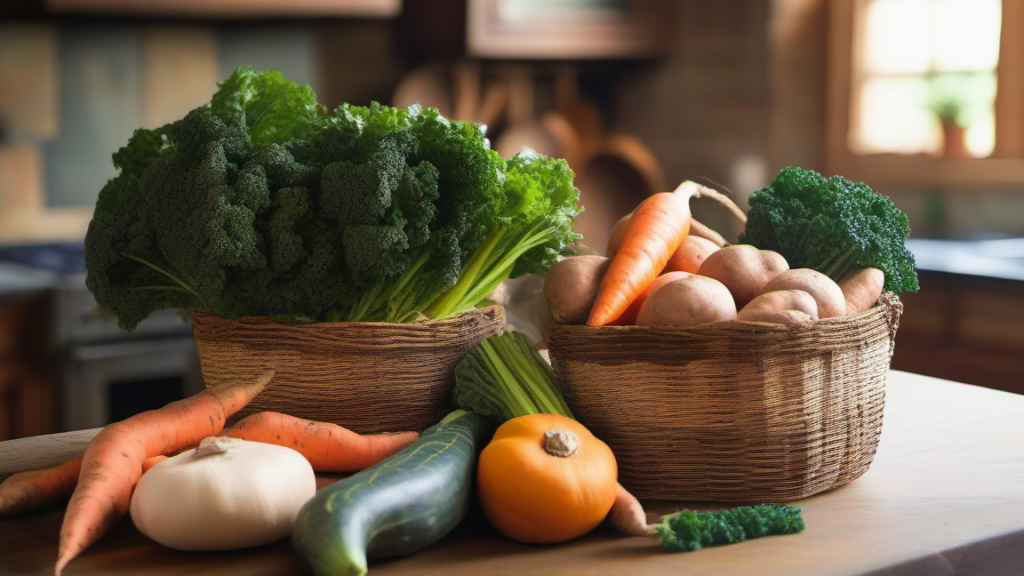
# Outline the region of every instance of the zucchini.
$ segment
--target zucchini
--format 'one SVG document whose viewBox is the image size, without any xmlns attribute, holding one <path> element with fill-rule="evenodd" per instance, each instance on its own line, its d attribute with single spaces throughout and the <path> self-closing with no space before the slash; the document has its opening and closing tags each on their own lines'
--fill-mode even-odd
<svg viewBox="0 0 1024 576">
<path fill-rule="evenodd" d="M 412 553 L 438 541 L 459 524 L 469 508 L 477 454 L 493 435 L 494 425 L 487 417 L 457 409 L 436 425 L 426 430 L 417 442 L 381 462 L 350 477 L 322 488 L 300 510 L 293 528 L 291 540 L 294 549 L 316 575 L 366 575 L 368 558 L 392 557 Z"/>
</svg>

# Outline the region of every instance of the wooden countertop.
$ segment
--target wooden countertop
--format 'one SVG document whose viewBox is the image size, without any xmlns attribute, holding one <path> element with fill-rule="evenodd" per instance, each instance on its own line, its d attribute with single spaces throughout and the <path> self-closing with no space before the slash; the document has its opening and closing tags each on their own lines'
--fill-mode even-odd
<svg viewBox="0 0 1024 576">
<path fill-rule="evenodd" d="M 666 554 L 650 539 L 620 537 L 604 526 L 576 541 L 556 546 L 524 546 L 501 537 L 474 511 L 455 532 L 428 549 L 404 558 L 371 562 L 370 573 L 375 576 L 425 574 L 603 575 L 840 576 L 873 574 L 879 576 L 982 574 L 1020 574 L 1024 563 L 1024 396 L 895 371 L 889 373 L 884 429 L 874 462 L 866 475 L 844 487 L 793 503 L 803 509 L 807 529 L 798 535 L 765 538 L 690 553 Z M 183 553 L 163 548 L 138 533 L 127 518 L 65 569 L 66 576 L 102 574 L 186 575 L 286 575 L 307 573 L 287 543 L 228 553 Z M 56 507 L 36 513 L 0 519 L 0 575 L 51 574 L 63 509 Z M 650 519 L 683 507 L 684 503 L 646 502 Z"/>
</svg>

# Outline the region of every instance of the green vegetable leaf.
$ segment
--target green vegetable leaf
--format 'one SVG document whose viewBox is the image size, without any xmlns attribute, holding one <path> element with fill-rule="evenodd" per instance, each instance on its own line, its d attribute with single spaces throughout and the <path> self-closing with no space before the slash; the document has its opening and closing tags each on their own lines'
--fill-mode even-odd
<svg viewBox="0 0 1024 576">
<path fill-rule="evenodd" d="M 242 66 L 219 85 L 219 89 L 211 99 L 211 111 L 227 123 L 240 123 L 247 129 L 253 145 L 260 146 L 276 143 L 280 144 L 307 137 L 315 130 L 326 113 L 325 109 L 318 103 L 312 90 L 308 85 L 298 85 L 286 79 L 280 71 L 256 72 L 251 66 Z"/>
</svg>

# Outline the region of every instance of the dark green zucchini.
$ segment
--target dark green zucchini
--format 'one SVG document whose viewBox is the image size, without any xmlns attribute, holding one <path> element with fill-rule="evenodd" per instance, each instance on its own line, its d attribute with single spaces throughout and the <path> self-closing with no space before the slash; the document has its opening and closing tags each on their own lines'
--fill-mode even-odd
<svg viewBox="0 0 1024 576">
<path fill-rule="evenodd" d="M 477 454 L 490 439 L 495 427 L 491 420 L 473 413 L 457 410 L 423 433 L 417 442 L 379 463 L 348 478 L 322 488 L 299 512 L 292 534 L 292 545 L 312 571 L 320 576 L 363 575 L 367 573 L 367 559 L 405 555 L 421 549 L 439 540 L 457 526 L 468 510 Z"/>
</svg>

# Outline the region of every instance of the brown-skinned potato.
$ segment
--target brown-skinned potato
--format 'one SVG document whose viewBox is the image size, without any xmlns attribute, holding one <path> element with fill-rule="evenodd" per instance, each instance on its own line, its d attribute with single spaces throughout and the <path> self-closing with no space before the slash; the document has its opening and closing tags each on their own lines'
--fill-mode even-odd
<svg viewBox="0 0 1024 576">
<path fill-rule="evenodd" d="M 868 310 L 875 304 L 882 292 L 884 283 L 884 272 L 876 268 L 866 268 L 849 275 L 840 282 L 839 286 L 843 293 L 846 301 L 846 315 L 858 314 Z"/>
<path fill-rule="evenodd" d="M 762 291 L 766 284 L 781 273 L 789 269 L 788 263 L 779 253 L 769 250 L 760 250 L 752 245 L 738 244 L 725 247 L 707 256 L 699 269 L 698 274 L 717 280 L 726 286 L 733 295 L 737 309 L 741 309 Z"/>
<path fill-rule="evenodd" d="M 594 255 L 583 255 L 565 258 L 551 267 L 545 277 L 543 290 L 545 302 L 552 318 L 557 322 L 563 324 L 582 324 L 586 322 L 595 299 L 603 276 L 607 270 L 610 259 Z"/>
<path fill-rule="evenodd" d="M 732 296 L 723 284 L 711 278 L 683 272 L 675 272 L 683 277 L 664 284 L 651 292 L 641 307 L 635 325 L 682 325 L 736 319 L 736 309 Z"/>
<path fill-rule="evenodd" d="M 718 245 L 708 239 L 692 235 L 688 235 L 669 259 L 662 273 L 677 271 L 682 271 L 692 273 L 698 273 L 700 267 L 708 256 L 720 249 Z"/>
<path fill-rule="evenodd" d="M 778 290 L 764 293 L 756 297 L 739 311 L 736 319 L 740 321 L 756 321 L 773 322 L 777 320 L 784 324 L 808 322 L 818 319 L 818 307 L 817 302 L 811 294 L 802 290 Z M 785 312 L 799 312 L 799 315 L 783 314 Z"/>
<path fill-rule="evenodd" d="M 785 271 L 777 276 L 762 288 L 762 293 L 780 290 L 802 290 L 813 296 L 818 306 L 818 318 L 825 318 L 842 316 L 846 314 L 846 301 L 842 291 L 838 284 L 825 275 L 812 269 L 806 268 L 799 268 Z"/>
</svg>

